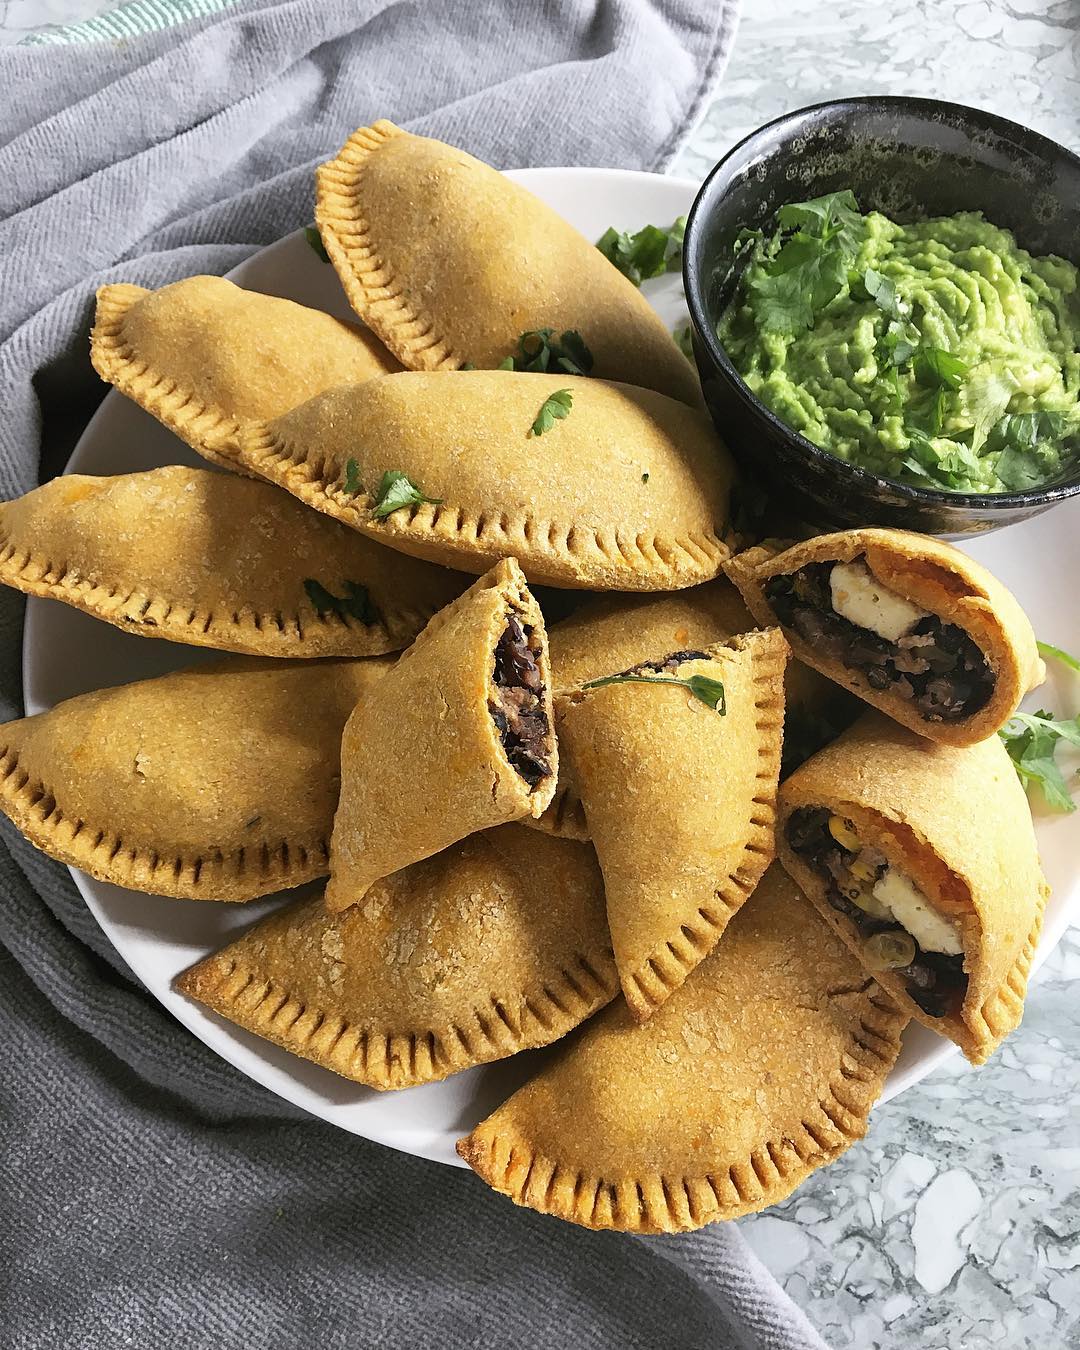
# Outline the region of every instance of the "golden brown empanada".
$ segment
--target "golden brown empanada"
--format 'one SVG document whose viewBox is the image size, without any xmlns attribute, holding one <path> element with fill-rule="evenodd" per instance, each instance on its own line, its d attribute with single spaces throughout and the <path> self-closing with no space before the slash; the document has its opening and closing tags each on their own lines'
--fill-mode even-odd
<svg viewBox="0 0 1080 1350">
<path fill-rule="evenodd" d="M 355 131 L 338 156 L 318 169 L 316 218 L 325 245 L 354 309 L 409 369 L 457 369 L 466 363 L 492 369 L 515 350 L 519 336 L 533 329 L 578 330 L 592 354 L 596 375 L 654 389 L 691 404 L 701 403 L 697 375 L 645 298 L 588 240 L 529 191 L 455 147 L 404 132 L 386 120 Z"/>
<path fill-rule="evenodd" d="M 549 648 L 556 693 L 677 650 L 701 649 L 757 626 L 734 586 L 724 578 L 682 592 L 647 595 L 606 595 L 591 599 L 549 630 Z M 788 660 L 785 672 L 784 772 L 789 771 L 855 718 L 848 705 L 860 708 L 858 701 L 803 663 Z M 570 766 L 564 756 L 560 763 L 558 784 L 550 806 L 538 819 L 521 822 L 567 838 L 588 839 L 588 827 Z"/>
<path fill-rule="evenodd" d="M 590 379 L 496 371 L 408 373 L 327 392 L 271 423 L 253 423 L 240 437 L 243 466 L 285 488 L 314 507 L 403 552 L 478 573 L 502 557 L 516 556 L 530 582 L 566 587 L 643 591 L 680 589 L 716 576 L 729 549 L 723 540 L 733 465 L 705 415 L 655 392 Z M 423 498 L 380 518 L 377 504 L 383 474 L 402 472 Z M 569 415 L 538 437 L 530 430 L 547 398 L 564 389 L 573 397 Z"/>
<path fill-rule="evenodd" d="M 602 881 L 589 846 L 550 838 L 510 825 L 462 840 L 446 851 L 375 883 L 362 904 L 335 915 L 317 898 L 290 905 L 256 924 L 242 937 L 179 976 L 176 987 L 233 1022 L 347 1078 L 382 1090 L 408 1087 L 554 1041 L 609 1001 L 618 989 L 604 918 Z"/>
<path fill-rule="evenodd" d="M 457 1145 L 460 1155 L 489 1185 L 527 1207 L 588 1227 L 647 1233 L 682 1231 L 764 1208 L 788 1196 L 811 1172 L 835 1159 L 866 1132 L 868 1114 L 896 1058 L 906 1018 L 851 957 L 778 866 L 773 866 L 688 983 L 643 1026 L 637 1025 L 620 1000 L 564 1043 L 538 1074 Z"/>
<path fill-rule="evenodd" d="M 609 926 L 624 996 L 634 1018 L 645 1022 L 684 981 L 718 941 L 774 857 L 774 821 L 783 729 L 786 643 L 776 628 L 740 636 L 701 651 L 677 652 L 590 687 L 557 697 L 556 712 L 560 745 L 581 798 L 588 827 L 604 876 Z M 721 711 L 712 705 L 719 688 Z"/>
<path fill-rule="evenodd" d="M 219 276 L 195 276 L 153 291 L 130 284 L 111 284 L 99 289 L 90 355 L 97 373 L 156 418 L 207 459 L 235 470 L 236 436 L 240 420 L 273 418 L 328 388 L 400 370 L 400 365 L 369 331 L 291 301 L 246 290 Z"/>
<path fill-rule="evenodd" d="M 983 1063 L 1021 1019 L 1026 982 L 1048 891 L 1041 872 L 1028 803 L 1006 750 L 997 736 L 964 748 L 933 744 L 876 713 L 868 713 L 838 740 L 807 761 L 780 789 L 777 840 L 781 861 L 831 925 L 909 1015 L 956 1042 L 973 1063 Z"/>
<path fill-rule="evenodd" d="M 780 623 L 796 657 L 830 677 L 900 723 L 937 742 L 967 746 L 994 734 L 1010 718 L 1024 694 L 1045 678 L 1030 623 L 1013 595 L 981 565 L 950 545 L 924 535 L 890 529 L 857 529 L 810 539 L 777 553 L 768 547 L 753 548 L 728 561 L 725 568 L 761 625 Z"/>
<path fill-rule="evenodd" d="M 123 887 L 177 898 L 244 901 L 327 874 L 330 832 L 338 793 L 341 731 L 349 714 L 391 666 L 390 660 L 297 662 L 228 658 L 177 673 L 69 699 L 44 714 L 0 725 L 0 808 L 33 845 L 54 858 Z"/>
<path fill-rule="evenodd" d="M 60 600 L 132 633 L 187 644 L 256 655 L 295 657 L 378 654 L 406 647 L 434 613 L 463 590 L 468 578 L 386 549 L 310 511 L 273 485 L 210 471 L 170 466 L 108 478 L 66 474 L 0 507 L 0 581 L 29 594 Z"/>
<path fill-rule="evenodd" d="M 333 911 L 359 902 L 374 881 L 431 855 L 474 832 L 542 812 L 552 797 L 558 769 L 551 696 L 551 679 L 543 617 L 515 561 L 502 561 L 429 624 L 371 697 L 361 701 L 346 725 L 342 743 L 342 789 L 331 842 L 331 874 L 325 898 Z"/>
</svg>

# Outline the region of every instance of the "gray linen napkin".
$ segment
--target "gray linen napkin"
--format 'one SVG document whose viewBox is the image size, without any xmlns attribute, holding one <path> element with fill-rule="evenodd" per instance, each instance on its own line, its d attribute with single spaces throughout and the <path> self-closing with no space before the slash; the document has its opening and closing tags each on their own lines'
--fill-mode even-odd
<svg viewBox="0 0 1080 1350">
<path fill-rule="evenodd" d="M 16 1347 L 403 1347 L 739 1347 L 748 1350 L 803 1350 L 823 1344 L 729 1225 L 684 1238 L 647 1242 L 580 1231 L 514 1208 L 467 1174 L 397 1154 L 317 1123 L 234 1072 L 181 1028 L 139 987 L 86 911 L 66 871 L 28 847 L 4 821 L 0 856 L 0 1345 Z M 547 0 L 426 0 L 246 0 L 221 14 L 126 43 L 11 49 L 0 56 L 0 494 L 19 495 L 59 469 L 102 390 L 88 366 L 86 339 L 95 287 L 111 279 L 159 285 L 196 272 L 218 272 L 312 218 L 312 167 L 355 127 L 380 115 L 461 144 L 497 165 L 586 164 L 664 168 L 721 74 L 734 33 L 736 0 Z M 0 718 L 21 713 L 19 597 L 0 593 Z"/>
</svg>

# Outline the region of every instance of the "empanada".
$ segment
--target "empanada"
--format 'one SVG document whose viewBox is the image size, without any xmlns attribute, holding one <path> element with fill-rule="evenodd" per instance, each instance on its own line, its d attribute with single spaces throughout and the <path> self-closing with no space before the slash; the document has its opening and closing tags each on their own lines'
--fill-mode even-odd
<svg viewBox="0 0 1080 1350">
<path fill-rule="evenodd" d="M 236 438 L 240 420 L 274 418 L 328 388 L 401 370 L 400 365 L 370 332 L 295 302 L 246 290 L 219 276 L 195 276 L 153 291 L 130 284 L 110 284 L 98 290 L 90 356 L 98 374 L 147 411 L 207 459 L 236 470 Z"/>
<path fill-rule="evenodd" d="M 40 715 L 0 725 L 0 808 L 32 844 L 52 857 L 119 886 L 178 898 L 244 901 L 327 874 L 330 833 L 338 791 L 341 731 L 356 702 L 366 697 L 391 664 L 390 660 L 289 662 L 228 658 L 181 672 L 73 698 Z"/>
<path fill-rule="evenodd" d="M 1028 803 L 1004 746 L 997 736 L 964 748 L 933 744 L 876 713 L 867 713 L 837 741 L 821 750 L 787 780 L 780 790 L 777 841 L 780 860 L 851 949 L 910 1016 L 955 1041 L 974 1064 L 983 1063 L 1021 1019 L 1027 979 L 1048 891 L 1041 872 Z"/>
<path fill-rule="evenodd" d="M 705 415 L 655 392 L 590 379 L 497 371 L 402 373 L 325 393 L 271 423 L 253 423 L 240 437 L 243 466 L 287 489 L 308 504 L 403 552 L 479 574 L 501 557 L 516 556 L 530 582 L 566 587 L 639 591 L 679 589 L 713 578 L 730 551 L 724 541 L 733 464 Z M 563 390 L 573 398 L 570 413 L 539 437 L 531 431 L 543 404 Z M 397 472 L 415 489 L 402 507 L 382 516 L 383 475 Z"/>
<path fill-rule="evenodd" d="M 717 942 L 774 857 L 774 824 L 784 716 L 783 680 L 788 646 L 776 628 L 741 636 L 702 651 L 677 652 L 611 679 L 556 699 L 557 728 L 562 752 L 582 800 L 588 828 L 604 875 L 608 921 L 624 996 L 634 1018 L 644 1022 L 686 979 Z M 710 702 L 719 691 L 719 710 Z"/>
<path fill-rule="evenodd" d="M 587 845 L 548 838 L 510 825 L 463 840 L 446 851 L 375 883 L 362 904 L 335 915 L 317 898 L 292 904 L 256 924 L 242 937 L 179 976 L 176 987 L 236 1024 L 354 1081 L 380 1089 L 404 1088 L 554 1041 L 612 999 L 618 988 L 604 919 L 602 883 L 593 852 Z"/>
<path fill-rule="evenodd" d="M 645 298 L 588 240 L 529 191 L 455 147 L 404 132 L 386 120 L 355 131 L 336 158 L 318 168 L 316 217 L 325 246 L 354 309 L 409 369 L 457 369 L 466 363 L 492 369 L 513 352 L 522 333 L 539 329 L 578 330 L 592 355 L 596 375 L 654 389 L 691 404 L 701 403 L 697 375 Z"/>
<path fill-rule="evenodd" d="M 795 655 L 900 723 L 937 742 L 967 746 L 994 734 L 1011 717 L 1023 695 L 1045 677 L 1031 625 L 1013 595 L 985 569 L 959 550 L 939 540 L 906 531 L 866 528 L 819 536 L 776 553 L 768 547 L 753 548 L 728 561 L 725 568 L 761 625 L 780 623 Z"/>
<path fill-rule="evenodd" d="M 678 650 L 700 649 L 756 627 L 755 621 L 731 583 L 722 578 L 678 593 L 645 595 L 604 595 L 588 601 L 549 630 L 549 648 L 556 693 Z M 854 719 L 847 706 L 861 707 L 857 701 L 808 666 L 789 660 L 785 672 L 784 772 L 789 771 Z M 560 763 L 558 784 L 550 806 L 539 818 L 522 823 L 565 837 L 587 839 L 590 835 L 570 764 L 563 758 Z"/>
<path fill-rule="evenodd" d="M 618 1002 L 561 1045 L 539 1073 L 457 1145 L 462 1158 L 490 1185 L 522 1205 L 587 1227 L 651 1233 L 687 1230 L 764 1208 L 788 1196 L 809 1174 L 837 1157 L 866 1132 L 868 1114 L 896 1058 L 906 1018 L 842 946 L 778 866 L 773 866 L 691 980 L 643 1026 L 636 1025 L 623 1001 Z"/>
<path fill-rule="evenodd" d="M 134 634 L 246 654 L 293 657 L 378 654 L 406 647 L 434 613 L 463 590 L 468 578 L 391 551 L 309 510 L 273 485 L 214 471 L 170 466 L 107 478 L 72 474 L 56 478 L 18 499 L 0 504 L 0 581 L 29 594 L 60 600 Z"/>
<path fill-rule="evenodd" d="M 558 766 L 551 697 L 551 679 L 542 614 L 514 560 L 501 561 L 428 625 L 373 694 L 360 702 L 346 724 L 342 744 L 342 789 L 333 829 L 327 905 L 338 911 L 360 900 L 374 881 L 431 855 L 474 832 L 544 811 L 554 791 Z"/>
</svg>

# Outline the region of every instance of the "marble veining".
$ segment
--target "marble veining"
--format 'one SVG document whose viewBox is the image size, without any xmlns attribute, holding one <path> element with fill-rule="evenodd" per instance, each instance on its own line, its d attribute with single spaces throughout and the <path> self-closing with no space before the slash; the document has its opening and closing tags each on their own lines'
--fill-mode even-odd
<svg viewBox="0 0 1080 1350">
<path fill-rule="evenodd" d="M 1024 1024 L 987 1066 L 976 1073 L 956 1056 L 919 1085 L 873 1113 L 868 1137 L 830 1168 L 816 1174 L 786 1203 L 742 1221 L 742 1232 L 836 1350 L 1076 1350 L 1080 1345 L 1080 927 L 1072 928 L 1044 967 L 1030 992 Z M 789 0 L 745 0 L 741 32 L 722 89 L 674 167 L 676 173 L 700 179 L 723 152 L 753 128 L 791 108 L 843 94 L 881 92 L 950 97 L 1012 117 L 1080 150 L 1080 4 L 1075 0 L 912 0 L 893 5 L 847 0 L 793 6 Z M 15 42 L 48 26 L 73 22 L 119 7 L 101 0 L 0 0 L 0 44 Z"/>
</svg>

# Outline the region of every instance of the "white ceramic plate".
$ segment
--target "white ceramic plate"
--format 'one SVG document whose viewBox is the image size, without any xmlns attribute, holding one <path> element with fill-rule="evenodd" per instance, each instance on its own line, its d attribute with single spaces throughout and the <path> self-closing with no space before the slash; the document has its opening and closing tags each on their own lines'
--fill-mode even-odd
<svg viewBox="0 0 1080 1350">
<path fill-rule="evenodd" d="M 173 976 L 281 902 L 276 897 L 243 906 L 150 897 L 100 883 L 73 869 L 75 882 L 108 937 L 139 978 L 172 1014 L 222 1057 L 267 1088 L 321 1118 L 354 1133 L 416 1155 L 458 1164 L 453 1143 L 528 1076 L 541 1050 L 440 1082 L 395 1093 L 380 1093 L 355 1085 L 233 1026 L 171 991 Z M 129 682 L 212 658 L 214 653 L 129 635 L 56 602 L 31 598 L 28 603 L 24 651 L 26 707 L 30 715 L 87 690 Z M 1042 639 L 1080 652 L 1080 609 L 1071 593 L 1080 574 L 1080 500 L 973 545 L 971 551 L 1019 595 Z M 592 239 L 612 224 L 628 230 L 648 222 L 667 223 L 688 210 L 697 188 L 693 182 L 640 173 L 582 169 L 544 169 L 512 173 Z M 86 428 L 67 470 L 110 475 L 177 462 L 205 467 L 205 463 L 151 417 L 112 391 Z M 320 262 L 299 232 L 261 251 L 228 275 L 247 288 L 283 296 L 348 318 L 351 314 L 332 268 Z M 1054 891 L 1037 960 L 1042 961 L 1062 934 L 1079 891 L 1080 815 L 1039 817 L 1038 834 L 1046 870 Z M 886 1099 L 918 1081 L 954 1049 L 925 1028 L 912 1026 L 886 1089 Z M 680 279 L 672 275 L 647 284 L 646 293 L 669 327 L 687 320 Z M 1060 712 L 1075 712 L 1080 682 L 1053 670 L 1055 684 L 1037 697 Z"/>
</svg>

